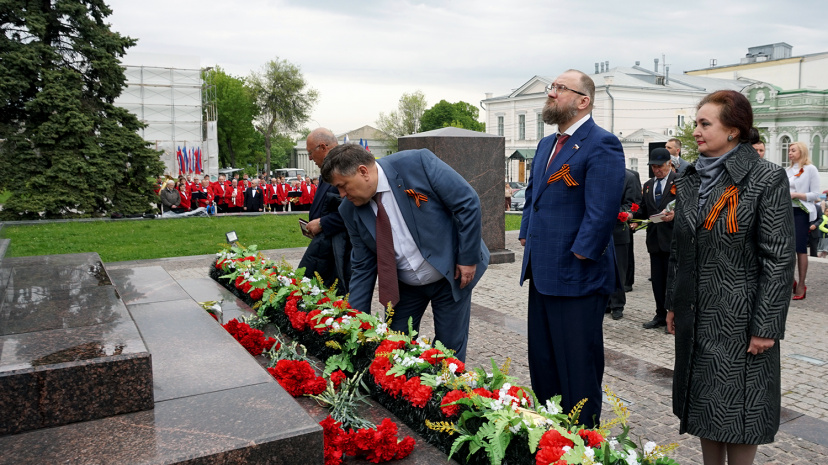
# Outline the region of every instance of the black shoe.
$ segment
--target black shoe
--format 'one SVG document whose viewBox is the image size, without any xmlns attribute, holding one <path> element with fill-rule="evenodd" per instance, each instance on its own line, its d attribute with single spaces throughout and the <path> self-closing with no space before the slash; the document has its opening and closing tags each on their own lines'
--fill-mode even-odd
<svg viewBox="0 0 828 465">
<path fill-rule="evenodd" d="M 632 292 L 632 286 L 625 286 L 624 288 L 625 292 Z"/>
<path fill-rule="evenodd" d="M 623 308 L 619 309 L 613 309 L 612 312 L 612 319 L 614 320 L 618 320 L 622 318 L 623 318 Z"/>
<path fill-rule="evenodd" d="M 606 307 L 605 310 L 605 314 L 607 314 L 611 313 L 612 309 L 610 307 Z"/>
<path fill-rule="evenodd" d="M 659 327 L 666 327 L 666 321 L 658 318 L 659 317 L 655 317 L 650 321 L 642 324 L 645 329 L 651 329 Z"/>
</svg>

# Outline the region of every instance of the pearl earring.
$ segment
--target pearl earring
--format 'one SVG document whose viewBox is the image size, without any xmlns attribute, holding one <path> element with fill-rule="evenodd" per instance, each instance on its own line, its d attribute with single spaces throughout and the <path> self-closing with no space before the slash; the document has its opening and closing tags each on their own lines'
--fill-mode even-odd
<svg viewBox="0 0 828 465">
<path fill-rule="evenodd" d="M 732 141 L 733 140 L 733 136 L 731 135 L 730 134 L 727 138 L 728 141 Z"/>
</svg>

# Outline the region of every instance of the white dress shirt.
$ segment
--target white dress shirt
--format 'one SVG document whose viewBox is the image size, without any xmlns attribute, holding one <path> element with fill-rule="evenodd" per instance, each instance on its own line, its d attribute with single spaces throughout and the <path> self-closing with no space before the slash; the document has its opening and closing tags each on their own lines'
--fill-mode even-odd
<svg viewBox="0 0 828 465">
<path fill-rule="evenodd" d="M 398 272 L 398 280 L 410 285 L 418 286 L 436 282 L 444 277 L 441 273 L 424 259 L 406 224 L 386 176 L 381 166 L 377 162 L 378 177 L 377 193 L 382 193 L 382 202 L 390 221 L 394 245 L 395 256 Z M 372 199 L 369 203 L 376 216 L 377 210 L 376 202 Z"/>
</svg>

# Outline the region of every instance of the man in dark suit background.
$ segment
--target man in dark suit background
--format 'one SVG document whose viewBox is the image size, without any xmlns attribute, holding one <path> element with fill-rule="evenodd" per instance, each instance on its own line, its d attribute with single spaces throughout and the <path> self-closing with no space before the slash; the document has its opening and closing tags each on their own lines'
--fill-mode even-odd
<svg viewBox="0 0 828 465">
<path fill-rule="evenodd" d="M 338 279 L 337 292 L 344 295 L 349 291 L 348 283 L 351 275 L 350 262 L 351 246 L 346 227 L 338 210 L 341 200 L 338 190 L 330 184 L 320 179 L 318 187 L 309 211 L 308 231 L 314 236 L 298 267 L 305 267 L 305 276 L 311 277 L 317 271 L 329 287 Z M 309 134 L 306 140 L 306 147 L 310 159 L 321 169 L 327 155 L 339 142 L 330 130 L 323 128 L 317 128 Z"/>
<path fill-rule="evenodd" d="M 646 243 L 648 252 L 650 256 L 652 287 L 656 308 L 656 314 L 652 320 L 643 324 L 644 328 L 650 329 L 665 326 L 667 312 L 665 306 L 666 288 L 670 250 L 673 228 L 673 211 L 661 216 L 662 222 L 649 224 L 646 230 Z M 649 164 L 652 168 L 654 177 L 647 181 L 643 187 L 641 208 L 634 214 L 637 219 L 647 219 L 651 216 L 663 213 L 668 204 L 676 197 L 674 182 L 678 175 L 672 171 L 672 164 L 669 151 L 664 148 L 656 148 L 650 153 Z"/>
<path fill-rule="evenodd" d="M 426 149 L 403 151 L 375 160 L 373 155 L 357 144 L 344 144 L 333 149 L 325 159 L 322 169 L 322 178 L 337 188 L 343 198 L 339 211 L 348 230 L 353 248 L 349 301 L 354 308 L 366 312 L 370 311 L 375 281 L 379 280 L 380 303 L 384 307 L 390 303 L 394 309 L 390 330 L 407 331 L 408 319 L 412 319 L 413 328 L 418 330 L 422 316 L 430 302 L 433 312 L 436 338 L 455 352 L 458 359 L 465 361 L 469 325 L 472 290 L 487 268 L 490 255 L 482 239 L 482 216 L 478 194 L 457 172 Z"/>
<path fill-rule="evenodd" d="M 244 212 L 263 212 L 264 200 L 263 202 L 264 195 L 262 191 L 259 187 L 259 180 L 256 178 L 252 178 L 251 185 L 244 193 Z"/>
<path fill-rule="evenodd" d="M 623 312 L 626 302 L 625 288 L 629 262 L 629 253 L 628 249 L 631 245 L 631 229 L 628 222 L 617 220 L 613 232 L 613 241 L 616 252 L 616 263 L 620 280 L 620 286 L 611 294 L 607 310 L 615 321 L 623 317 Z M 640 206 L 641 202 L 641 185 L 635 172 L 626 168 L 624 188 L 619 212 L 627 213 L 632 219 L 632 204 Z"/>
<path fill-rule="evenodd" d="M 670 154 L 672 166 L 673 170 L 680 176 L 685 172 L 690 163 L 681 158 L 681 143 L 679 139 L 675 138 L 672 138 L 667 141 L 665 147 Z"/>
<path fill-rule="evenodd" d="M 590 116 L 593 107 L 595 87 L 591 78 L 580 71 L 568 70 L 547 87 L 548 97 L 542 113 L 544 122 L 557 126 L 557 132 L 542 139 L 539 143 L 525 195 L 526 200 L 519 237 L 525 248 L 520 283 L 529 278 L 528 323 L 529 363 L 532 388 L 541 402 L 560 394 L 564 411 L 569 411 L 582 399 L 587 398 L 579 419 L 589 428 L 597 426 L 600 420 L 604 358 L 602 324 L 609 296 L 618 286 L 612 232 L 616 221 L 625 178 L 623 149 L 618 137 L 597 126 Z"/>
<path fill-rule="evenodd" d="M 631 292 L 635 279 L 635 257 L 634 234 L 634 229 L 628 228 L 629 239 L 628 250 L 628 259 L 626 272 L 626 276 L 624 280 L 624 292 Z M 641 191 L 640 186 L 641 188 L 640 176 L 638 171 L 628 170 L 634 174 L 636 185 L 639 186 L 639 196 Z M 640 205 L 640 201 L 636 203 Z"/>
</svg>

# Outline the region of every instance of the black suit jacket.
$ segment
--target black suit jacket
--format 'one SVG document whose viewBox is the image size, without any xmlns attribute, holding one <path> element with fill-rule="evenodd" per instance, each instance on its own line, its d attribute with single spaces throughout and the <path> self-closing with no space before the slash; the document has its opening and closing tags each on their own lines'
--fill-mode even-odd
<svg viewBox="0 0 828 465">
<path fill-rule="evenodd" d="M 256 212 L 263 209 L 263 197 L 264 199 L 263 191 L 259 188 L 253 189 L 252 187 L 247 189 L 244 193 L 244 206 L 247 212 Z M 253 194 L 254 190 L 256 192 L 254 197 Z"/>
<path fill-rule="evenodd" d="M 642 187 L 636 172 L 626 168 L 625 176 L 624 189 L 621 200 L 619 212 L 631 212 L 631 205 L 634 203 L 640 206 L 642 202 Z M 616 221 L 615 227 L 613 231 L 613 240 L 616 245 L 631 243 L 631 236 L 629 233 L 629 227 L 627 222 Z"/>
<path fill-rule="evenodd" d="M 649 216 L 657 214 L 664 210 L 669 203 L 676 198 L 674 185 L 677 174 L 670 171 L 663 186 L 663 190 L 661 201 L 656 205 L 654 195 L 655 184 L 656 178 L 652 178 L 644 184 L 642 194 L 642 201 L 639 211 L 635 213 L 635 218 L 642 219 L 647 219 Z M 649 253 L 665 252 L 669 253 L 671 244 L 673 228 L 673 222 L 651 223 L 646 230 L 646 244 Z"/>
<path fill-rule="evenodd" d="M 309 211 L 309 220 L 319 219 L 322 232 L 314 237 L 308 247 L 299 265 L 300 268 L 305 268 L 305 276 L 311 277 L 317 271 L 329 287 L 334 279 L 338 279 L 337 291 L 342 294 L 347 293 L 350 279 L 350 265 L 351 243 L 344 223 L 338 210 L 341 200 L 338 189 L 320 179 L 318 187 Z"/>
</svg>

